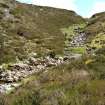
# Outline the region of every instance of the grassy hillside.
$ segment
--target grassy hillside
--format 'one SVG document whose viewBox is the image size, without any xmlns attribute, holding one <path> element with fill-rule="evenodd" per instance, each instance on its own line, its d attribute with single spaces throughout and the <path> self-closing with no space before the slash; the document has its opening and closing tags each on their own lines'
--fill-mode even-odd
<svg viewBox="0 0 105 105">
<path fill-rule="evenodd" d="M 71 11 L 64 10 L 46 7 L 35 6 L 33 5 L 22 4 L 15 1 L 9 0 L 8 1 L 4 0 L 3 3 L 1 0 L 0 7 L 0 45 L 1 43 L 0 52 L 0 64 L 3 63 L 14 62 L 18 59 L 21 60 L 25 58 L 26 58 L 29 53 L 35 52 L 39 54 L 43 55 L 51 51 L 53 51 L 57 54 L 63 54 L 64 42 L 64 35 L 61 31 L 61 28 L 64 28 L 69 26 L 73 24 L 82 23 L 84 22 L 84 19 L 77 15 L 75 12 Z"/>
<path fill-rule="evenodd" d="M 10 93 L 8 94 L 0 94 L 0 105 L 105 105 L 105 30 L 104 32 L 105 26 L 105 12 L 93 15 L 89 20 L 88 18 L 88 24 L 86 24 L 85 19 L 77 15 L 75 12 L 71 11 L 53 8 L 30 5 L 26 4 L 22 4 L 13 0 L 1 0 L 0 3 L 0 64 L 5 63 L 13 62 L 14 63 L 18 60 L 22 60 L 26 58 L 32 53 L 38 53 L 38 56 L 42 56 L 48 53 L 55 52 L 51 55 L 56 54 L 60 55 L 61 59 L 62 59 L 61 55 L 63 54 L 65 48 L 74 54 L 74 59 L 66 60 L 70 58 L 66 58 L 64 60 L 65 62 L 55 67 L 51 66 L 45 70 L 39 73 L 31 75 L 31 76 L 21 80 L 22 85 Z M 37 62 L 31 62 L 33 66 L 37 65 Z M 78 58 L 75 54 L 80 55 Z M 90 52 L 88 54 L 87 47 Z M 43 63 L 45 61 L 40 61 Z M 71 57 L 72 55 L 68 56 Z M 17 67 L 18 69 L 18 64 Z"/>
<path fill-rule="evenodd" d="M 87 34 L 87 46 L 91 48 L 90 49 L 97 51 L 97 50 L 102 49 L 105 47 L 105 12 L 101 12 L 103 13 L 98 13 L 94 15 L 89 19 L 88 18 L 88 23 L 86 27 L 85 26 L 85 31 Z"/>
<path fill-rule="evenodd" d="M 101 32 L 101 33 L 104 32 L 105 26 L 105 12 L 101 12 L 103 13 L 98 13 L 94 15 L 89 19 L 88 20 L 88 24 L 85 31 L 87 32 L 87 34 L 91 35 L 95 35 Z"/>
</svg>

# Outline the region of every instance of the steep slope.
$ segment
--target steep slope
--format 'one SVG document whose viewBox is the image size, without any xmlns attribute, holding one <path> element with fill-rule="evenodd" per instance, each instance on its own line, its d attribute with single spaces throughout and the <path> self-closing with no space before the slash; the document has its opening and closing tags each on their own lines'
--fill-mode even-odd
<svg viewBox="0 0 105 105">
<path fill-rule="evenodd" d="M 14 62 L 19 59 L 20 60 L 21 60 L 27 57 L 29 53 L 36 52 L 39 54 L 43 55 L 49 52 L 53 51 L 57 54 L 63 54 L 64 42 L 64 35 L 61 31 L 61 28 L 64 28 L 69 26 L 73 24 L 82 23 L 84 22 L 84 19 L 77 15 L 75 12 L 71 11 L 64 10 L 46 7 L 34 6 L 35 5 L 22 4 L 13 0 L 3 0 L 1 1 L 0 2 L 0 46 L 1 44 L 0 51 L 0 64 L 3 63 Z"/>
<path fill-rule="evenodd" d="M 89 20 L 88 18 L 88 24 L 86 28 L 86 32 L 91 35 L 95 35 L 101 32 L 104 32 L 105 26 L 105 12 L 101 12 L 103 13 L 98 13 L 93 15 Z"/>
<path fill-rule="evenodd" d="M 87 34 L 87 43 L 88 41 L 87 46 L 92 48 L 89 48 L 96 51 L 98 50 L 104 47 L 105 47 L 105 12 L 101 12 L 103 13 L 98 13 L 92 16 L 88 21 L 88 23 L 85 29 L 85 31 Z"/>
</svg>

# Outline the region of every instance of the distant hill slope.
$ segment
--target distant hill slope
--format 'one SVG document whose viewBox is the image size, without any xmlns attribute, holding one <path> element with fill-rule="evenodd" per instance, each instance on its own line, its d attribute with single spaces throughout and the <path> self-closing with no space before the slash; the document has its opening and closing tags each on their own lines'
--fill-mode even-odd
<svg viewBox="0 0 105 105">
<path fill-rule="evenodd" d="M 96 51 L 101 49 L 102 47 L 102 50 L 105 46 L 105 12 L 101 12 L 101 13 L 94 14 L 89 20 L 88 18 L 88 23 L 86 27 L 85 26 L 85 31 L 87 34 L 87 41 L 88 43 L 87 42 L 88 46 L 89 46 L 93 49 L 91 50 L 96 50 Z"/>
<path fill-rule="evenodd" d="M 57 54 L 61 54 L 63 53 L 64 41 L 64 36 L 62 32 L 61 33 L 61 28 L 67 27 L 73 24 L 82 23 L 86 22 L 85 21 L 84 19 L 75 13 L 76 12 L 66 10 L 58 9 L 47 7 L 43 7 L 26 4 L 22 4 L 13 0 L 1 0 L 0 3 L 0 47 L 0 64 L 2 63 L 15 62 L 17 58 L 18 59 L 22 60 L 22 59 L 27 57 L 29 53 L 36 52 L 42 55 L 43 54 L 45 54 L 51 51 L 53 51 Z"/>
<path fill-rule="evenodd" d="M 91 35 L 95 35 L 101 32 L 104 32 L 105 26 L 105 12 L 101 12 L 101 13 L 94 14 L 90 19 L 87 20 L 89 20 L 88 23 L 87 27 L 86 28 L 86 32 Z"/>
</svg>

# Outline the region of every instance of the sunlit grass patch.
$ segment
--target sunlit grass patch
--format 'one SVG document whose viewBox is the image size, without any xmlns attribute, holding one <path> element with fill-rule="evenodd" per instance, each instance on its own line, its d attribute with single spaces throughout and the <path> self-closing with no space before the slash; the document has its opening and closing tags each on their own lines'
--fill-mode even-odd
<svg viewBox="0 0 105 105">
<path fill-rule="evenodd" d="M 74 24 L 72 25 L 67 28 L 62 28 L 61 31 L 68 36 L 65 37 L 68 38 L 72 37 L 76 35 L 75 29 L 76 29 L 80 28 L 81 30 L 82 31 L 86 25 L 87 24 Z"/>
<path fill-rule="evenodd" d="M 99 33 L 101 34 L 96 35 L 95 39 L 94 37 L 89 46 L 92 48 L 99 49 L 103 47 L 104 45 L 105 47 L 105 34 L 103 33 Z"/>
<path fill-rule="evenodd" d="M 77 53 L 84 54 L 86 51 L 85 47 L 75 47 L 70 49 L 72 53 Z"/>
</svg>

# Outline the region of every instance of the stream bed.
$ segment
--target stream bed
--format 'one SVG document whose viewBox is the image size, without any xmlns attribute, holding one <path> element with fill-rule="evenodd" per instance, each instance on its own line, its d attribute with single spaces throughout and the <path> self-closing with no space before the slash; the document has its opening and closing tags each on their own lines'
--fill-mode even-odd
<svg viewBox="0 0 105 105">
<path fill-rule="evenodd" d="M 21 83 L 2 83 L 4 84 L 0 84 L 0 93 L 6 93 L 7 94 L 13 90 L 19 87 L 20 85 L 21 87 Z"/>
</svg>

